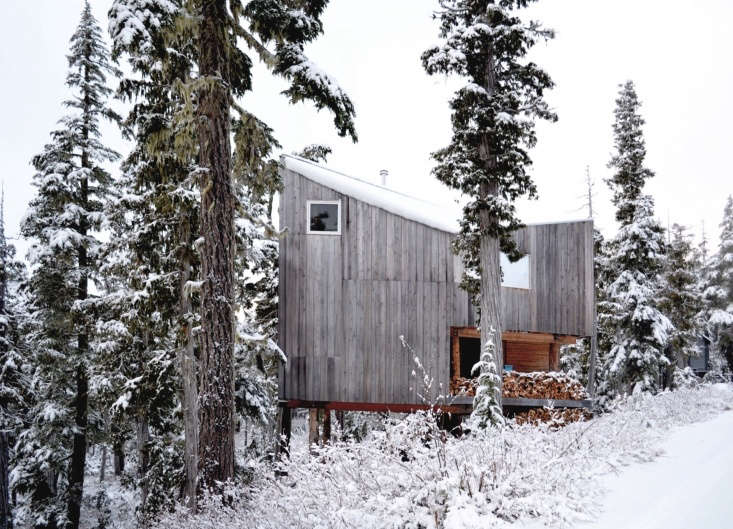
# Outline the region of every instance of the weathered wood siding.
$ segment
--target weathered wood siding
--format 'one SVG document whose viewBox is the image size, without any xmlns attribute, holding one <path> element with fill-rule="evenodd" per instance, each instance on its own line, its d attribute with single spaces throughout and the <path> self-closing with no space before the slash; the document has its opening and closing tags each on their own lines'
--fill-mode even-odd
<svg viewBox="0 0 733 529">
<path fill-rule="evenodd" d="M 475 324 L 466 293 L 458 287 L 460 269 L 449 248 L 453 235 L 412 221 L 320 185 L 286 168 L 282 171 L 284 186 L 280 204 L 280 225 L 288 230 L 280 244 L 280 345 L 289 358 L 280 371 L 280 398 L 292 400 L 386 403 L 420 403 L 412 359 L 417 355 L 434 381 L 434 392 L 441 386 L 447 392 L 450 374 L 450 327 Z M 516 235 L 527 250 L 551 253 L 552 246 L 576 256 L 554 261 L 546 270 L 532 259 L 532 288 L 528 292 L 504 288 L 506 328 L 584 335 L 590 334 L 579 307 L 557 311 L 553 307 L 572 303 L 585 293 L 586 283 L 571 285 L 572 263 L 580 267 L 586 256 L 571 249 L 572 243 L 560 241 L 567 231 L 553 226 L 547 234 L 530 226 Z M 341 235 L 307 234 L 307 200 L 341 200 Z M 548 286 L 547 294 L 535 295 L 535 286 Z M 540 237 L 551 236 L 551 243 L 545 244 Z M 413 351 L 403 348 L 401 335 Z M 562 273 L 568 282 L 550 275 Z"/>
</svg>

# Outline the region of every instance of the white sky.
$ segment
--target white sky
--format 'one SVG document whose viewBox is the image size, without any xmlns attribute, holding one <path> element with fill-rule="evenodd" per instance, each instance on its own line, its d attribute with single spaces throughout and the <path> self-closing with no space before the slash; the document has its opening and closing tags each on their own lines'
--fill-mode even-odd
<svg viewBox="0 0 733 529">
<path fill-rule="evenodd" d="M 613 210 L 603 178 L 610 174 L 606 167 L 612 148 L 611 124 L 617 85 L 629 78 L 636 82 L 646 121 L 647 164 L 657 175 L 646 188 L 656 201 L 656 214 L 661 220 L 682 223 L 699 233 L 702 221 L 716 246 L 725 198 L 733 189 L 728 153 L 733 149 L 731 88 L 733 84 L 733 2 L 726 0 L 683 1 L 679 0 L 542 0 L 532 8 L 532 15 L 557 31 L 556 39 L 538 47 L 533 58 L 551 74 L 557 85 L 548 98 L 561 118 L 554 124 L 541 124 L 538 129 L 539 143 L 532 156 L 540 200 L 519 204 L 520 216 L 527 222 L 583 218 L 584 172 L 587 164 L 596 182 L 596 223 L 607 236 L 614 230 Z M 254 76 L 255 91 L 242 100 L 243 105 L 273 127 L 286 152 L 299 150 L 308 143 L 326 143 L 334 149 L 329 166 L 353 175 L 378 180 L 379 169 L 390 170 L 389 186 L 438 202 L 451 196 L 430 174 L 430 152 L 447 144 L 451 134 L 448 102 L 457 81 L 425 75 L 419 62 L 422 51 L 438 42 L 436 27 L 430 16 L 438 0 L 332 0 L 324 16 L 325 35 L 307 50 L 310 57 L 339 81 L 356 105 L 359 144 L 336 136 L 329 113 L 318 113 L 309 105 L 290 106 L 278 93 L 285 86 L 258 66 Z M 0 137 L 8 235 L 14 236 L 32 194 L 30 158 L 40 151 L 64 109 L 67 42 L 78 22 L 82 0 L 4 0 L 0 28 L 0 101 L 4 102 Z M 128 149 L 114 128 L 107 127 L 104 141 L 124 154 Z M 112 0 L 92 0 L 93 11 L 106 31 L 106 13 Z"/>
</svg>

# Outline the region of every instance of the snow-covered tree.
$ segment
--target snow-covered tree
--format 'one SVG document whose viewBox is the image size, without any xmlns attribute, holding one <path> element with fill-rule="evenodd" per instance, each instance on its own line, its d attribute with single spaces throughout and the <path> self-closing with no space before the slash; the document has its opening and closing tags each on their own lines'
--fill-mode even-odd
<svg viewBox="0 0 733 529">
<path fill-rule="evenodd" d="M 653 216 L 653 200 L 642 192 L 646 179 L 653 177 L 653 172 L 644 166 L 646 151 L 642 128 L 644 121 L 639 112 L 640 104 L 632 81 L 622 86 L 616 101 L 615 120 L 613 127 L 616 151 L 608 165 L 615 173 L 606 181 L 613 193 L 613 202 L 616 207 L 616 219 L 620 225 L 617 235 L 608 243 L 603 270 L 604 293 L 600 304 L 600 321 L 605 335 L 610 342 L 610 349 L 605 355 L 600 392 L 607 396 L 630 391 L 653 391 L 659 388 L 661 369 L 670 364 L 664 353 L 673 327 L 668 318 L 659 310 L 656 297 L 663 264 L 665 246 L 663 229 Z"/>
<path fill-rule="evenodd" d="M 697 264 L 694 259 L 694 253 L 690 238 L 684 227 L 673 224 L 665 260 L 659 297 L 659 308 L 670 320 L 675 329 L 670 333 L 667 355 L 670 364 L 667 374 L 667 384 L 672 383 L 672 374 L 675 367 L 683 369 L 687 367 L 689 358 L 698 354 L 697 344 L 699 335 L 697 316 L 701 309 L 701 295 L 697 287 Z"/>
<path fill-rule="evenodd" d="M 440 21 L 441 45 L 423 52 L 422 63 L 428 74 L 455 74 L 467 81 L 451 100 L 453 135 L 450 145 L 432 154 L 437 163 L 432 173 L 443 183 L 462 192 L 467 199 L 461 222 L 461 231 L 453 249 L 462 256 L 467 271 L 463 283 L 480 307 L 483 350 L 489 341 L 488 330 L 492 328 L 501 335 L 500 295 L 501 289 L 500 250 L 515 260 L 521 256 L 510 234 L 522 225 L 516 215 L 514 201 L 523 196 L 536 197 L 536 188 L 529 173 L 531 162 L 528 151 L 536 144 L 535 119 L 557 119 L 543 98 L 544 92 L 554 85 L 550 77 L 533 62 L 526 60 L 527 53 L 539 41 L 552 38 L 554 33 L 535 22 L 524 23 L 517 12 L 529 4 L 531 0 L 442 0 L 436 16 Z M 504 363 L 500 339 L 495 345 L 495 362 L 500 370 Z"/>
<path fill-rule="evenodd" d="M 118 279 L 107 298 L 109 312 L 103 326 L 109 341 L 103 345 L 108 349 L 106 371 L 116 376 L 112 410 L 128 421 L 138 440 L 138 469 L 133 483 L 140 488 L 140 513 L 144 519 L 172 503 L 182 488 L 191 506 L 195 501 L 198 447 L 196 352 L 199 346 L 195 334 L 198 325 L 199 258 L 196 246 L 200 208 L 196 161 L 198 146 L 190 136 L 193 125 L 181 125 L 176 118 L 192 104 L 180 87 L 190 79 L 195 55 L 195 36 L 185 32 L 173 39 L 170 31 L 180 8 L 178 2 L 115 0 L 109 12 L 114 59 L 126 57 L 133 73 L 121 81 L 119 96 L 133 105 L 123 125 L 135 147 L 122 165 L 122 198 L 109 210 L 114 234 L 107 265 L 110 277 Z M 183 454 L 175 440 L 184 434 Z M 179 406 L 183 417 L 182 425 L 178 415 Z"/>
<path fill-rule="evenodd" d="M 196 152 L 198 185 L 201 197 L 200 235 L 202 264 L 201 298 L 200 430 L 199 454 L 200 486 L 207 489 L 231 478 L 234 472 L 233 441 L 234 412 L 234 322 L 237 311 L 235 280 L 236 241 L 242 233 L 241 223 L 256 223 L 256 214 L 247 208 L 258 201 L 243 202 L 240 196 L 258 196 L 259 192 L 239 194 L 234 184 L 240 165 L 276 167 L 269 163 L 259 145 L 243 140 L 251 133 L 263 131 L 254 117 L 235 102 L 252 87 L 252 60 L 237 44 L 242 44 L 273 72 L 291 83 L 284 93 L 293 103 L 311 99 L 319 109 L 328 108 L 335 116 L 335 124 L 340 134 L 355 137 L 352 103 L 340 88 L 305 55 L 304 47 L 322 32 L 321 16 L 327 1 L 288 3 L 282 0 L 253 0 L 243 6 L 239 1 L 217 0 L 182 2 L 158 0 L 115 0 L 110 25 L 114 39 L 125 45 L 136 45 L 142 50 L 161 44 L 180 53 L 183 42 L 190 45 L 191 76 L 173 85 L 184 102 L 174 120 L 176 148 Z M 232 156 L 230 136 L 233 131 L 236 152 Z"/>
<path fill-rule="evenodd" d="M 26 284 L 30 302 L 27 336 L 32 344 L 34 371 L 33 387 L 38 399 L 31 416 L 33 421 L 19 436 L 17 446 L 19 466 L 15 469 L 14 484 L 26 503 L 20 509 L 35 525 L 78 528 L 83 488 L 87 446 L 90 347 L 94 327 L 93 302 L 90 298 L 89 283 L 97 278 L 100 243 L 95 233 L 102 227 L 104 203 L 110 192 L 111 178 L 102 165 L 118 156 L 101 142 L 100 120 L 118 118 L 106 103 L 111 90 L 106 86 L 106 75 L 116 75 L 89 3 L 85 3 L 80 22 L 70 41 L 68 85 L 74 96 L 64 104 L 72 110 L 51 135 L 51 142 L 32 160 L 36 171 L 33 180 L 37 192 L 22 223 L 22 234 L 33 242 L 30 251 L 31 275 Z"/>
<path fill-rule="evenodd" d="M 502 381 L 496 365 L 496 355 L 494 341 L 495 331 L 491 330 L 489 334 L 489 340 L 483 348 L 479 362 L 474 365 L 471 371 L 472 375 L 478 374 L 476 385 L 476 389 L 471 416 L 471 420 L 479 427 L 484 429 L 491 425 L 500 425 L 504 423 L 504 419 L 501 404 L 501 391 Z"/>
<path fill-rule="evenodd" d="M 27 419 L 27 413 L 33 397 L 28 379 L 29 367 L 18 326 L 18 321 L 22 314 L 23 308 L 17 293 L 17 287 L 23 276 L 24 268 L 21 262 L 15 260 L 15 248 L 6 238 L 4 220 L 4 192 L 0 198 L 0 519 L 0 528 L 9 529 L 13 526 L 10 498 L 10 466 L 13 455 L 11 447 L 17 434 Z"/>
<path fill-rule="evenodd" d="M 304 147 L 302 151 L 294 153 L 298 156 L 302 157 L 317 163 L 321 162 L 326 163 L 329 155 L 333 152 L 329 146 L 321 144 L 311 144 Z"/>
<path fill-rule="evenodd" d="M 733 368 L 733 197 L 729 196 L 725 206 L 723 219 L 720 225 L 721 229 L 720 241 L 718 252 L 703 264 L 702 276 L 703 280 L 703 309 L 700 314 L 702 326 L 702 336 L 709 349 L 712 376 L 730 378 L 730 373 Z"/>
</svg>

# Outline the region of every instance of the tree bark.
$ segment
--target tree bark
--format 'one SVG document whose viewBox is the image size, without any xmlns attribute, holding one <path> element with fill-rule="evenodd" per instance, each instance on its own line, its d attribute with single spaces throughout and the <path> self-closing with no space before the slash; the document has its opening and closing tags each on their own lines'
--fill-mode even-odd
<svg viewBox="0 0 733 529">
<path fill-rule="evenodd" d="M 106 476 L 107 454 L 107 445 L 103 443 L 101 450 L 101 459 L 99 479 L 100 483 L 104 482 Z"/>
<path fill-rule="evenodd" d="M 199 130 L 200 164 L 203 169 L 201 187 L 201 230 L 204 240 L 202 256 L 202 318 L 199 408 L 199 490 L 211 489 L 232 478 L 234 474 L 234 389 L 233 362 L 234 332 L 234 281 L 233 266 L 235 249 L 234 216 L 235 200 L 231 184 L 230 104 L 231 94 L 228 84 L 228 13 L 226 0 L 202 0 L 199 22 L 199 75 L 205 82 L 200 91 L 197 112 Z"/>
<path fill-rule="evenodd" d="M 141 501 L 140 508 L 143 521 L 145 518 L 145 511 L 147 499 L 149 492 L 149 486 L 146 475 L 148 471 L 150 462 L 149 451 L 149 444 L 150 438 L 148 421 L 146 417 L 140 415 L 137 422 L 137 439 L 138 461 L 138 474 L 141 485 Z"/>
<path fill-rule="evenodd" d="M 79 525 L 84 483 L 84 476 L 86 461 L 87 439 L 86 432 L 88 420 L 88 377 L 85 364 L 89 349 L 89 341 L 86 318 L 82 315 L 77 340 L 77 353 L 75 378 L 76 388 L 76 393 L 73 404 L 75 412 L 75 427 L 69 476 L 69 493 L 67 507 L 68 526 L 72 529 L 78 529 Z M 88 257 L 86 247 L 82 245 L 78 250 L 78 262 L 79 278 L 77 299 L 84 301 L 88 295 Z M 80 186 L 80 201 L 83 209 L 87 210 L 88 202 L 88 179 L 82 178 Z M 79 227 L 79 232 L 82 237 L 86 236 L 88 230 L 86 219 L 82 217 Z M 82 152 L 81 167 L 89 169 L 91 166 L 88 153 Z M 88 139 L 88 132 L 84 130 L 84 137 Z"/>
<path fill-rule="evenodd" d="M 115 442 L 113 446 L 113 455 L 114 473 L 117 477 L 121 476 L 124 471 L 125 465 L 125 459 L 124 448 L 123 443 L 119 442 Z"/>
<path fill-rule="evenodd" d="M 5 431 L 0 431 L 0 529 L 12 529 L 12 514 L 10 501 L 9 484 L 9 433 Z"/>
<path fill-rule="evenodd" d="M 196 494 L 198 467 L 198 438 L 199 432 L 197 400 L 198 396 L 194 337 L 192 333 L 192 322 L 185 320 L 193 311 L 190 295 L 186 291 L 185 285 L 191 280 L 191 271 L 190 256 L 184 256 L 182 260 L 182 271 L 180 289 L 180 315 L 183 328 L 182 342 L 179 348 L 178 358 L 182 379 L 182 391 L 181 400 L 184 418 L 184 464 L 186 478 L 184 492 L 189 508 L 196 510 Z M 180 235 L 180 244 L 187 246 L 190 238 L 190 223 L 185 219 L 181 224 Z"/>
<path fill-rule="evenodd" d="M 495 350 L 494 359 L 499 380 L 498 388 L 496 395 L 497 404 L 501 407 L 502 402 L 503 360 L 501 294 L 500 242 L 498 238 L 491 236 L 488 232 L 492 222 L 489 211 L 484 209 L 479 212 L 479 227 L 481 231 L 480 248 L 481 283 L 481 321 L 480 328 L 482 352 L 484 351 L 489 340 L 493 339 Z M 479 148 L 480 156 L 488 173 L 492 172 L 496 165 L 495 155 L 491 152 L 489 135 L 485 133 Z M 493 51 L 489 49 L 489 55 L 484 72 L 483 87 L 491 97 L 494 93 L 496 81 L 494 67 Z M 491 183 L 482 183 L 479 188 L 480 200 L 485 201 L 491 196 L 496 196 L 498 192 L 497 184 Z"/>
</svg>

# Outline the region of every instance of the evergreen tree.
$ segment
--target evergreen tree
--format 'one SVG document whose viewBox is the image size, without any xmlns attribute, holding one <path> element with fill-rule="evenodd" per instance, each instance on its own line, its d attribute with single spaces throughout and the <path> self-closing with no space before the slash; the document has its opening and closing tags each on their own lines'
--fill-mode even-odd
<svg viewBox="0 0 733 529">
<path fill-rule="evenodd" d="M 9 529 L 12 525 L 11 499 L 9 475 L 13 455 L 11 446 L 17 434 L 27 419 L 28 408 L 33 396 L 30 390 L 28 377 L 29 367 L 25 359 L 26 354 L 18 328 L 18 321 L 22 314 L 22 306 L 17 294 L 17 285 L 22 280 L 24 269 L 22 264 L 15 259 L 15 247 L 6 239 L 4 221 L 4 192 L 0 198 L 0 529 Z"/>
<path fill-rule="evenodd" d="M 504 421 L 500 395 L 502 383 L 495 361 L 496 355 L 494 341 L 494 331 L 489 332 L 489 340 L 484 347 L 479 362 L 472 367 L 472 375 L 478 373 L 476 390 L 472 409 L 471 418 L 480 428 L 484 429 L 491 425 L 502 425 Z"/>
<path fill-rule="evenodd" d="M 709 348 L 713 375 L 721 376 L 729 379 L 731 370 L 733 370 L 733 197 L 729 196 L 725 206 L 723 219 L 720 225 L 721 229 L 720 242 L 717 254 L 707 262 L 703 272 L 704 281 L 703 288 L 703 310 L 700 315 L 702 322 L 702 335 Z"/>
<path fill-rule="evenodd" d="M 536 188 L 528 172 L 531 164 L 528 151 L 537 142 L 533 121 L 537 118 L 555 121 L 556 117 L 543 98 L 544 91 L 554 86 L 550 77 L 534 63 L 526 60 L 527 53 L 539 40 L 553 38 L 553 32 L 543 28 L 536 22 L 524 23 L 518 16 L 518 10 L 530 4 L 530 0 L 441 0 L 439 12 L 441 45 L 427 50 L 422 56 L 423 65 L 428 74 L 455 74 L 468 80 L 451 100 L 453 135 L 450 145 L 432 154 L 437 163 L 432 173 L 443 183 L 462 192 L 468 199 L 464 208 L 460 234 L 453 249 L 462 256 L 467 271 L 463 283 L 480 306 L 483 351 L 489 341 L 488 330 L 494 328 L 501 336 L 500 294 L 501 290 L 500 249 L 514 261 L 521 256 L 510 234 L 522 225 L 515 213 L 514 201 L 522 196 L 536 197 Z M 496 340 L 494 362 L 500 369 L 503 365 L 502 340 Z"/>
<path fill-rule="evenodd" d="M 139 452 L 137 479 L 131 481 L 141 490 L 140 507 L 143 520 L 170 504 L 182 488 L 190 506 L 195 506 L 198 444 L 196 353 L 199 345 L 194 333 L 200 324 L 198 312 L 199 262 L 196 241 L 199 237 L 198 221 L 200 213 L 196 166 L 198 149 L 190 134 L 194 124 L 177 123 L 177 116 L 191 108 L 190 98 L 179 88 L 190 80 L 195 53 L 195 37 L 191 32 L 173 35 L 172 30 L 180 6 L 174 2 L 115 0 L 109 13 L 114 58 L 126 56 L 134 74 L 121 82 L 119 96 L 133 105 L 123 125 L 135 147 L 123 164 L 120 186 L 125 191 L 110 213 L 115 234 L 108 261 L 109 274 L 118 280 L 108 299 L 110 313 L 105 325 L 109 338 L 106 370 L 118 379 L 112 394 L 118 403 L 113 409 L 131 422 L 143 450 Z M 121 370 L 117 369 L 120 347 L 131 357 Z M 184 436 L 183 454 L 174 441 L 182 432 Z M 182 428 L 176 409 L 180 406 L 183 416 Z"/>
<path fill-rule="evenodd" d="M 656 297 L 665 249 L 663 229 L 653 217 L 653 200 L 642 192 L 645 181 L 654 174 L 644 166 L 646 151 L 642 129 L 644 122 L 639 112 L 640 105 L 633 83 L 629 81 L 622 86 L 616 103 L 614 133 L 616 151 L 609 164 L 614 171 L 613 176 L 606 181 L 613 193 L 613 199 L 620 228 L 615 238 L 609 242 L 602 268 L 604 289 L 601 304 L 600 322 L 611 348 L 605 355 L 600 391 L 607 397 L 626 391 L 653 391 L 658 389 L 661 370 L 669 364 L 664 352 L 674 327 L 658 307 Z"/>
<path fill-rule="evenodd" d="M 332 149 L 329 146 L 321 144 L 309 144 L 302 151 L 293 154 L 317 163 L 321 162 L 326 163 L 328 156 L 332 153 Z"/>
<path fill-rule="evenodd" d="M 671 229 L 671 238 L 665 259 L 659 303 L 659 308 L 670 320 L 675 329 L 670 333 L 667 356 L 670 363 L 666 379 L 667 384 L 671 384 L 674 367 L 683 369 L 688 366 L 689 358 L 698 354 L 697 340 L 698 336 L 697 315 L 701 309 L 701 295 L 697 288 L 697 264 L 694 259 L 693 249 L 685 228 L 675 223 Z"/>
<path fill-rule="evenodd" d="M 239 1 L 216 0 L 197 0 L 189 2 L 172 2 L 160 0 L 115 0 L 111 25 L 113 36 L 122 45 L 138 45 L 143 51 L 161 41 L 166 45 L 192 42 L 191 66 L 198 75 L 174 85 L 184 101 L 174 121 L 176 147 L 180 149 L 195 149 L 198 166 L 196 174 L 201 195 L 200 233 L 202 264 L 201 283 L 201 332 L 199 456 L 200 488 L 210 488 L 233 477 L 234 375 L 232 368 L 234 361 L 235 259 L 243 270 L 251 266 L 241 260 L 247 251 L 236 253 L 235 243 L 247 229 L 242 230 L 241 223 L 254 223 L 258 215 L 249 209 L 257 200 L 241 200 L 258 193 L 239 193 L 232 179 L 240 162 L 251 165 L 275 167 L 262 157 L 262 145 L 246 144 L 249 133 L 263 132 L 256 119 L 234 102 L 251 88 L 251 58 L 236 44 L 239 39 L 275 74 L 291 82 L 284 94 L 294 103 L 309 99 L 319 108 L 327 108 L 334 113 L 336 126 L 340 134 L 355 137 L 352 104 L 339 87 L 304 55 L 304 46 L 322 33 L 321 16 L 327 2 L 286 2 L 282 0 L 253 0 L 243 7 Z M 234 131 L 235 156 L 231 152 L 230 135 Z"/>
<path fill-rule="evenodd" d="M 23 508 L 36 525 L 78 528 L 83 490 L 87 443 L 90 343 L 93 333 L 93 300 L 89 299 L 89 280 L 94 281 L 97 275 L 100 243 L 94 233 L 102 227 L 104 202 L 109 194 L 111 180 L 102 163 L 117 159 L 117 154 L 102 144 L 99 124 L 101 119 L 118 119 L 106 103 L 111 90 L 106 85 L 106 75 L 116 75 L 89 4 L 85 3 L 80 22 L 70 42 L 68 85 L 74 96 L 64 104 L 73 111 L 61 120 L 61 127 L 51 134 L 51 141 L 33 160 L 37 193 L 22 224 L 22 234 L 33 241 L 30 256 L 33 271 L 26 285 L 30 299 L 30 318 L 28 335 L 32 342 L 34 373 L 33 388 L 39 399 L 32 412 L 33 421 L 19 437 L 18 450 L 21 468 L 17 470 L 16 487 L 28 503 Z"/>
</svg>

